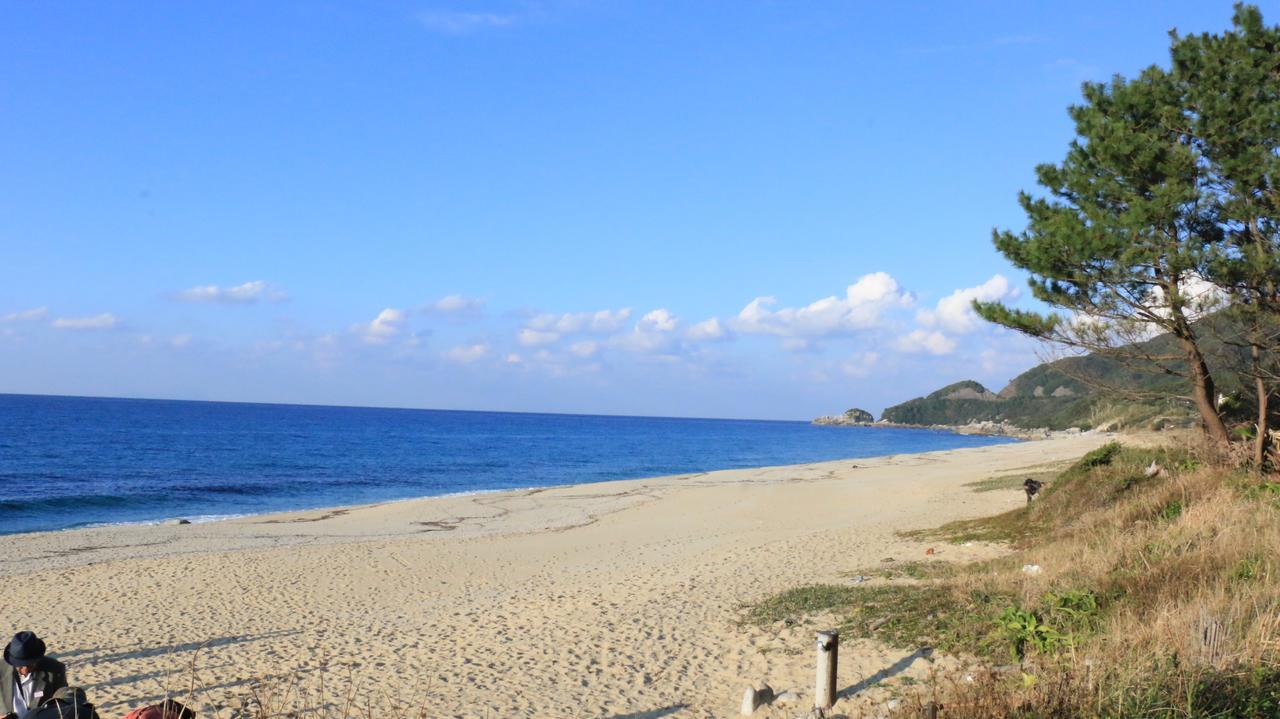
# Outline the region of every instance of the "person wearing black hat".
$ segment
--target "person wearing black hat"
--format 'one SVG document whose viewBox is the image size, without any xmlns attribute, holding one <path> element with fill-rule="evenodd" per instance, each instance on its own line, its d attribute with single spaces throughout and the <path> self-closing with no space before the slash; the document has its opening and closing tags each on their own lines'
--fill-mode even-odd
<svg viewBox="0 0 1280 719">
<path fill-rule="evenodd" d="M 60 688 L 67 686 L 65 667 L 59 662 L 45 655 L 46 647 L 44 641 L 30 631 L 21 631 L 16 634 L 3 652 L 4 661 L 0 666 L 0 711 L 5 712 L 5 719 L 22 719 L 48 699 Z"/>
</svg>

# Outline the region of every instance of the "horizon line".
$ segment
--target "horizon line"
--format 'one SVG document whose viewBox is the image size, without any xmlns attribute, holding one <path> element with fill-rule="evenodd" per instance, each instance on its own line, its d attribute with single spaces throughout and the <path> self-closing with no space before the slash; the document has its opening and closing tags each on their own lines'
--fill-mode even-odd
<svg viewBox="0 0 1280 719">
<path fill-rule="evenodd" d="M 739 417 L 717 417 L 580 412 L 524 411 L 516 410 L 468 409 L 390 405 L 352 405 L 305 402 L 277 402 L 242 400 L 199 399 L 164 397 L 63 394 L 52 393 L 0 391 L 0 397 L 30 397 L 95 400 L 115 400 L 149 402 L 178 402 L 247 405 L 341 409 L 375 409 L 399 411 L 450 412 L 481 414 L 498 414 L 579 417 L 587 417 L 715 421 L 808 423 L 812 420 Z"/>
</svg>

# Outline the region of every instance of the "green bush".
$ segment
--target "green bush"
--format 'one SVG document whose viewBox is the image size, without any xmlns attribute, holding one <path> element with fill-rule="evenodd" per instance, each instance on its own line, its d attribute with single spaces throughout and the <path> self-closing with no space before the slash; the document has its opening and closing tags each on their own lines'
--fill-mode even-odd
<svg viewBox="0 0 1280 719">
<path fill-rule="evenodd" d="M 1100 447 L 1085 454 L 1072 468 L 1075 470 L 1085 470 L 1104 465 L 1110 464 L 1115 457 L 1119 454 L 1122 448 L 1121 444 L 1117 442 L 1111 442 Z"/>
<path fill-rule="evenodd" d="M 1010 606 L 1005 609 L 997 620 L 998 629 L 1010 643 L 1010 651 L 1013 658 L 1020 663 L 1026 656 L 1028 647 L 1033 648 L 1039 653 L 1046 654 L 1052 653 L 1065 641 L 1065 636 L 1057 630 L 1044 622 L 1038 613 L 1016 606 Z"/>
</svg>

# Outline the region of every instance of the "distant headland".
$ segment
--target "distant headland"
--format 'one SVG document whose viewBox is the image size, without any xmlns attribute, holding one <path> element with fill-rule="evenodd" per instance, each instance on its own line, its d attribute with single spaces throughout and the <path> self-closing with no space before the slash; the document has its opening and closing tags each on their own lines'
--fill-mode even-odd
<svg viewBox="0 0 1280 719">
<path fill-rule="evenodd" d="M 1046 438 L 1055 434 L 1087 431 L 1156 430 L 1193 426 L 1196 420 L 1194 407 L 1164 391 L 1169 377 L 1137 371 L 1109 358 L 1087 355 L 1046 362 L 1022 373 L 996 393 L 974 380 L 959 381 L 885 409 L 878 420 L 867 409 L 851 408 L 841 414 L 818 417 L 811 422 L 816 425 L 933 428 L 968 434 L 984 434 L 1033 439 Z M 1123 397 L 1113 389 L 1119 386 L 1132 390 Z"/>
</svg>

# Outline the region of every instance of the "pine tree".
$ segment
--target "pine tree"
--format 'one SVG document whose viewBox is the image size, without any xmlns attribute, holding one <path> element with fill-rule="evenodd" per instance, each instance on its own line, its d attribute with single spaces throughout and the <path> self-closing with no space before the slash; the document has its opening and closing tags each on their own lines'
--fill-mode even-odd
<svg viewBox="0 0 1280 719">
<path fill-rule="evenodd" d="M 1280 28 L 1266 26 L 1257 7 L 1236 4 L 1232 31 L 1180 38 L 1174 33 L 1172 52 L 1174 73 L 1184 88 L 1186 106 L 1192 134 L 1207 165 L 1209 195 L 1216 207 L 1216 218 L 1224 230 L 1224 239 L 1209 266 L 1213 281 L 1228 291 L 1232 304 L 1226 326 L 1232 330 L 1225 343 L 1247 347 L 1250 361 L 1243 373 L 1252 381 L 1257 411 L 1253 462 L 1261 468 L 1267 458 L 1269 401 L 1277 380 L 1277 345 L 1280 340 L 1280 108 Z"/>
<path fill-rule="evenodd" d="M 1037 198 L 1023 191 L 1018 198 L 1029 220 L 1024 232 L 994 231 L 995 246 L 1016 266 L 1031 272 L 1031 293 L 1038 299 L 1067 312 L 1043 314 L 1013 309 L 998 303 L 974 303 L 976 311 L 984 318 L 1035 337 L 1070 347 L 1122 359 L 1137 359 L 1164 372 L 1190 379 L 1191 398 L 1210 438 L 1227 441 L 1227 429 L 1216 408 L 1215 387 L 1194 322 L 1216 295 L 1204 279 L 1208 262 L 1223 239 L 1221 229 L 1214 219 L 1212 203 L 1207 201 L 1203 158 L 1191 135 L 1181 86 L 1171 74 L 1153 65 L 1132 81 L 1117 76 L 1109 83 L 1085 83 L 1083 104 L 1069 108 L 1077 133 L 1062 163 L 1037 166 L 1037 179 L 1049 196 Z M 1156 354 L 1146 339 L 1166 333 L 1176 339 L 1177 354 Z"/>
</svg>

